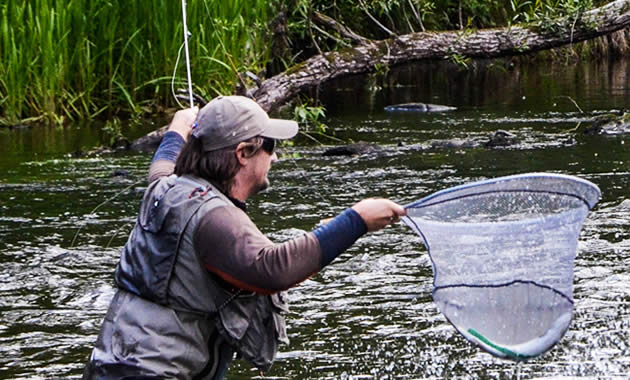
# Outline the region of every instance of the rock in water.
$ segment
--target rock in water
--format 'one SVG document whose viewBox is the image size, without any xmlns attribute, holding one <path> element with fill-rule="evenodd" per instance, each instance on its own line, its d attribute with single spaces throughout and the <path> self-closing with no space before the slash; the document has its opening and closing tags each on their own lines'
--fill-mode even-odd
<svg viewBox="0 0 630 380">
<path fill-rule="evenodd" d="M 160 144 L 163 137 L 167 130 L 168 126 L 165 126 L 135 140 L 129 147 L 130 150 L 140 152 L 152 152 L 156 150 Z"/>
<path fill-rule="evenodd" d="M 626 113 L 621 117 L 613 114 L 605 115 L 601 115 L 596 118 L 591 125 L 583 130 L 584 135 L 619 135 L 630 134 L 630 113 Z"/>
<path fill-rule="evenodd" d="M 438 149 L 455 149 L 470 148 L 474 148 L 482 144 L 474 139 L 467 139 L 451 138 L 453 139 L 437 140 L 433 140 L 430 142 L 431 148 Z"/>
<path fill-rule="evenodd" d="M 513 145 L 518 143 L 518 137 L 514 134 L 504 130 L 497 130 L 494 134 L 490 136 L 489 140 L 485 144 L 486 147 L 507 146 Z"/>
<path fill-rule="evenodd" d="M 384 109 L 385 111 L 390 112 L 417 112 L 421 113 L 430 112 L 443 112 L 456 110 L 456 108 L 449 106 L 432 104 L 424 103 L 404 103 L 402 104 L 398 104 L 387 106 Z"/>
<path fill-rule="evenodd" d="M 110 176 L 115 177 L 129 177 L 130 173 L 128 170 L 124 169 L 117 169 L 110 174 Z"/>
<path fill-rule="evenodd" d="M 372 153 L 379 150 L 379 146 L 362 142 L 358 142 L 360 143 L 346 145 L 330 148 L 323 152 L 322 156 L 346 156 L 366 154 Z"/>
</svg>

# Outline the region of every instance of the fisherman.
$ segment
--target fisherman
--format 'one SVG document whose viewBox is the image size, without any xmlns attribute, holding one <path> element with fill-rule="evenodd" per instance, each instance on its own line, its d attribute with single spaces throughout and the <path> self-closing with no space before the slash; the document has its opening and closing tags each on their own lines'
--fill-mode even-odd
<svg viewBox="0 0 630 380">
<path fill-rule="evenodd" d="M 222 379 L 236 354 L 263 371 L 271 367 L 280 343 L 288 343 L 283 315 L 287 308 L 284 291 L 302 282 L 329 264 L 366 232 L 379 230 L 399 219 L 406 211 L 390 200 L 372 198 L 361 201 L 311 232 L 283 243 L 275 244 L 263 235 L 247 215 L 245 200 L 269 186 L 268 171 L 277 158 L 275 151 L 276 141 L 295 137 L 299 127 L 294 121 L 269 118 L 266 112 L 251 99 L 239 96 L 218 96 L 199 111 L 196 107 L 176 112 L 149 169 L 149 186 L 144 194 L 137 221 L 123 250 L 114 275 L 118 290 L 111 302 L 84 374 L 84 379 L 140 378 L 145 379 Z"/>
</svg>

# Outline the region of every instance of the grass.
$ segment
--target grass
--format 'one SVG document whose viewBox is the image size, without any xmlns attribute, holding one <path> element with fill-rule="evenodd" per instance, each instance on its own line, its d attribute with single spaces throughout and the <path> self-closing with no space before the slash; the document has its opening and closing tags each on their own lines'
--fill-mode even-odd
<svg viewBox="0 0 630 380">
<path fill-rule="evenodd" d="M 0 124 L 9 125 L 36 120 L 59 123 L 69 120 L 126 114 L 133 115 L 151 111 L 156 105 L 167 106 L 173 105 L 170 86 L 178 51 L 183 41 L 181 2 L 172 0 L 33 0 L 0 0 Z M 233 91 L 237 77 L 235 73 L 247 70 L 259 73 L 269 59 L 268 38 L 266 30 L 271 5 L 266 0 L 194 0 L 187 3 L 188 27 L 193 36 L 189 39 L 194 90 L 207 98 Z M 183 53 L 175 78 L 176 88 L 187 87 Z"/>
</svg>

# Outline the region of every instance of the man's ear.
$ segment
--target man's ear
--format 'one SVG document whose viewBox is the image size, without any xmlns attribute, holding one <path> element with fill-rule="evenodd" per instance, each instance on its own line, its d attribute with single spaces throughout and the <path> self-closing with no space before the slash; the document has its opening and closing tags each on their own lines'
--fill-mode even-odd
<svg viewBox="0 0 630 380">
<path fill-rule="evenodd" d="M 241 166 L 246 166 L 248 161 L 248 158 L 246 152 L 246 146 L 248 146 L 244 143 L 242 142 L 237 145 L 237 146 L 235 150 L 235 154 L 238 161 Z"/>
</svg>

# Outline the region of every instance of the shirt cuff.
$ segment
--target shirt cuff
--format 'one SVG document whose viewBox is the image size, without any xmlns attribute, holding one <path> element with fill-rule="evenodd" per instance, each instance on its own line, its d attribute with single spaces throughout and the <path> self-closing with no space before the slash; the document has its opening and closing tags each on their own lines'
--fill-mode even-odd
<svg viewBox="0 0 630 380">
<path fill-rule="evenodd" d="M 169 131 L 164 135 L 160 145 L 154 155 L 152 161 L 153 162 L 160 160 L 166 160 L 174 163 L 177 159 L 177 157 L 181 149 L 185 142 L 184 138 L 178 133 L 173 131 Z"/>
<path fill-rule="evenodd" d="M 367 227 L 364 221 L 358 213 L 350 207 L 326 224 L 319 227 L 313 232 L 319 241 L 322 253 L 322 267 L 326 266 L 347 249 L 359 238 L 367 232 Z"/>
</svg>

